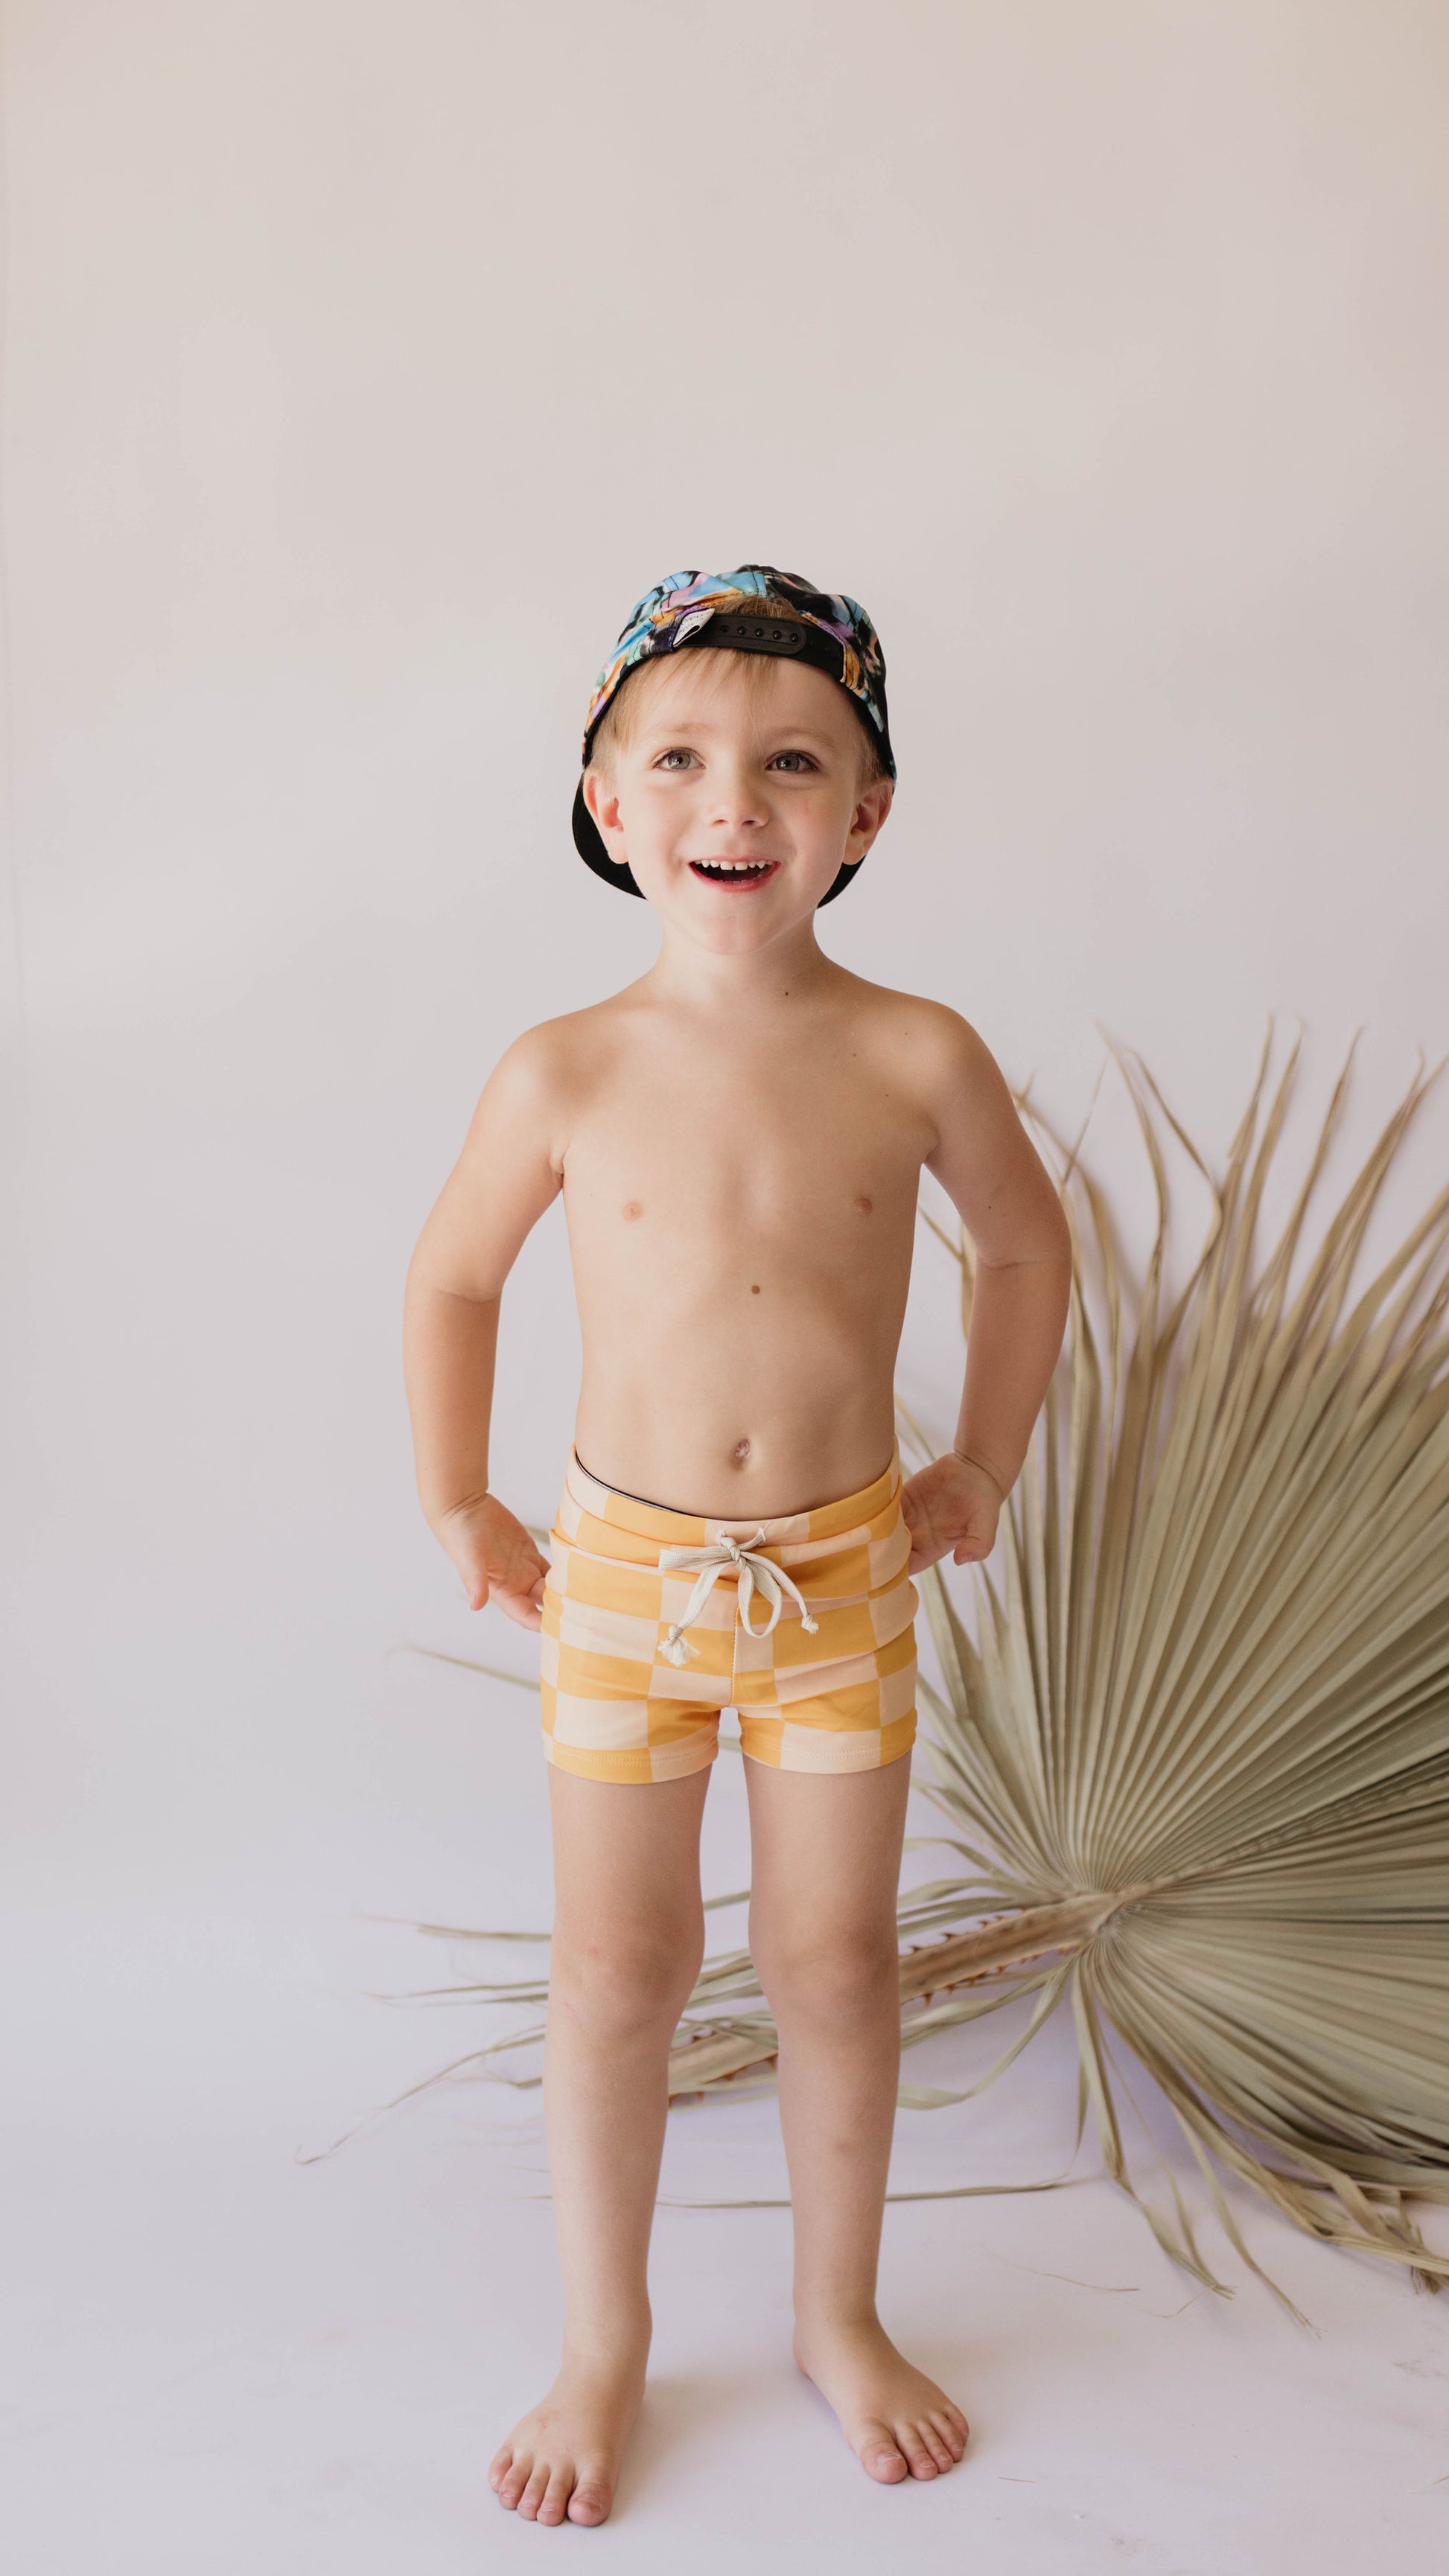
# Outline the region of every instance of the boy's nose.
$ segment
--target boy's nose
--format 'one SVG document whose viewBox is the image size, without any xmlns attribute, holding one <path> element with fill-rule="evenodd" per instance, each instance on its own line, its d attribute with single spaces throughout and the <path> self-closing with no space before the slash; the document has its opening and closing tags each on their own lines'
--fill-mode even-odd
<svg viewBox="0 0 1449 2576">
<path fill-rule="evenodd" d="M 710 809 L 710 824 L 727 829 L 761 827 L 769 820 L 768 801 L 757 775 L 743 769 L 716 773 Z"/>
</svg>

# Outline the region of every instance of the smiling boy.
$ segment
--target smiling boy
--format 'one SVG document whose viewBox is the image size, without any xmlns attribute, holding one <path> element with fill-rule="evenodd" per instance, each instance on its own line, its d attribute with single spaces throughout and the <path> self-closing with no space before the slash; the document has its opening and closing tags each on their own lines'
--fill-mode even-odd
<svg viewBox="0 0 1449 2576">
<path fill-rule="evenodd" d="M 876 2270 L 900 2057 L 895 1901 L 915 1724 L 912 1571 L 986 1556 L 1061 1345 L 1070 1276 L 1066 1223 L 990 1053 L 954 1011 L 862 980 L 821 952 L 813 915 L 848 886 L 889 814 L 894 778 L 880 644 L 858 604 L 757 564 L 725 574 L 676 573 L 634 610 L 589 707 L 574 836 L 587 865 L 659 916 L 657 961 L 625 991 L 520 1037 L 487 1082 L 459 1161 L 426 1224 L 409 1275 L 406 1354 L 420 1499 L 475 1608 L 490 1600 L 541 1638 L 556 1885 L 544 2097 L 568 2322 L 560 2377 L 496 2453 L 489 2479 L 503 2504 L 543 2523 L 603 2521 L 643 2389 L 651 2323 L 645 2270 L 667 2105 L 667 2054 L 703 1953 L 698 1832 L 722 1708 L 738 1709 L 753 1835 L 750 1949 L 779 2028 L 779 2097 L 795 2215 L 795 2352 L 873 2479 L 933 2478 L 962 2457 L 968 2427 L 955 2401 L 895 2349 L 876 2314 Z M 547 1560 L 488 1483 L 488 1427 L 501 1290 L 526 1235 L 562 1191 L 584 1344 L 575 1440 Z M 892 1392 L 923 1166 L 954 1200 L 979 1257 L 965 1385 L 954 1449 L 901 1483 Z"/>
</svg>

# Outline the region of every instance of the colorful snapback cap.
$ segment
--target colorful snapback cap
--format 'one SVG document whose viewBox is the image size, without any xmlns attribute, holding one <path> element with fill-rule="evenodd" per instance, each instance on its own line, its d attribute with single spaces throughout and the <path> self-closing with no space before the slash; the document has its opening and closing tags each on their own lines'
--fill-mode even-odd
<svg viewBox="0 0 1449 2576">
<path fill-rule="evenodd" d="M 654 586 L 636 603 L 598 680 L 589 705 L 583 737 L 582 766 L 586 771 L 598 726 L 626 678 L 646 659 L 681 649 L 707 646 L 795 658 L 822 670 L 846 690 L 888 776 L 897 776 L 888 730 L 884 658 L 874 626 L 861 604 L 843 594 L 823 594 L 802 578 L 767 565 L 746 565 L 724 573 L 678 570 Z M 642 894 L 630 870 L 611 861 L 584 798 L 581 776 L 573 807 L 573 838 L 583 860 L 598 876 L 631 895 Z M 821 902 L 833 901 L 858 870 L 844 863 Z"/>
</svg>

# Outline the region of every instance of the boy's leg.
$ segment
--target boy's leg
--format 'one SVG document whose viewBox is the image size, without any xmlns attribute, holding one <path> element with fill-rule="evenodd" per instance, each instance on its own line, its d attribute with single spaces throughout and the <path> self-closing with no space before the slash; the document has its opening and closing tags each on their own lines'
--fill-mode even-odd
<svg viewBox="0 0 1449 2576">
<path fill-rule="evenodd" d="M 956 2405 L 892 2346 L 875 2313 L 876 2273 L 898 2079 L 900 2036 L 896 1903 L 910 1766 L 909 1755 L 875 1770 L 841 1775 L 780 1770 L 746 1760 L 752 1827 L 751 1949 L 780 2032 L 779 2092 L 794 2212 L 796 2360 L 827 2396 L 868 2473 L 885 2483 L 947 2471 L 963 2453 L 968 2426 Z"/>
<path fill-rule="evenodd" d="M 697 1975 L 704 1942 L 697 1848 L 709 1770 L 646 1786 L 605 1783 L 552 1768 L 550 1774 L 556 1892 L 544 2082 L 553 2196 L 566 2303 L 564 2362 L 551 2392 L 522 2420 L 491 2462 L 489 2478 L 501 2502 L 545 2523 L 599 2523 L 606 2515 L 642 2390 L 651 2327 L 645 2270 L 667 2109 L 667 2058 L 678 2017 Z"/>
</svg>

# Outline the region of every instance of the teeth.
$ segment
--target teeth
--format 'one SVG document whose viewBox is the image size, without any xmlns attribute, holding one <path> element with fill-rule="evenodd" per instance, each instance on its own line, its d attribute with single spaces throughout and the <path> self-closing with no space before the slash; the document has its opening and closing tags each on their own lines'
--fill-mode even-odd
<svg viewBox="0 0 1449 2576">
<path fill-rule="evenodd" d="M 752 862 L 718 861 L 714 862 L 699 862 L 695 864 L 711 874 L 742 873 L 759 874 L 771 864 L 766 861 Z"/>
</svg>

